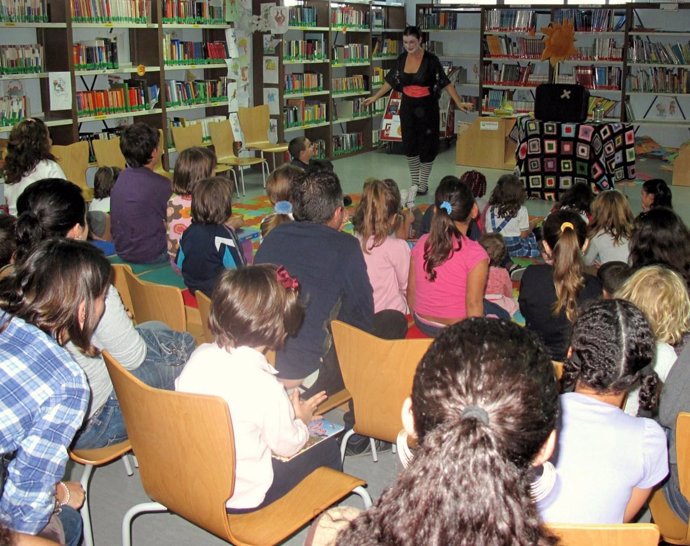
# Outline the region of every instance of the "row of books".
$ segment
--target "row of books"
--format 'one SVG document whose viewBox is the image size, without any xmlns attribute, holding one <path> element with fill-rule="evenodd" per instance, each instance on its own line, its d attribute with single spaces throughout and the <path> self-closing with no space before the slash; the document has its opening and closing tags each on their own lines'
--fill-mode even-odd
<svg viewBox="0 0 690 546">
<path fill-rule="evenodd" d="M 482 66 L 483 78 L 484 83 L 489 84 L 493 83 L 497 84 L 523 86 L 535 86 L 539 83 L 532 78 L 533 74 L 534 66 L 531 62 L 524 65 L 512 64 L 506 63 L 502 64 L 490 63 L 486 63 Z"/>
<path fill-rule="evenodd" d="M 190 41 L 186 41 L 175 38 L 165 33 L 163 41 L 163 53 L 165 64 L 170 65 L 206 64 L 225 60 L 229 55 L 225 41 L 202 42 Z"/>
<path fill-rule="evenodd" d="M 0 126 L 10 126 L 15 124 L 29 116 L 30 112 L 29 103 L 29 97 L 25 96 L 0 96 Z"/>
<path fill-rule="evenodd" d="M 225 19 L 223 7 L 223 2 L 218 1 L 200 0 L 162 0 L 163 23 L 196 24 L 221 24 L 225 23 Z"/>
<path fill-rule="evenodd" d="M 210 116 L 198 119 L 188 119 L 184 117 L 180 117 L 176 116 L 168 119 L 167 127 L 168 133 L 168 142 L 174 143 L 171 128 L 174 127 L 183 127 L 195 125 L 200 125 L 202 129 L 202 140 L 205 142 L 211 142 L 210 132 L 208 128 L 209 123 L 228 120 L 226 116 L 218 115 L 216 116 Z"/>
<path fill-rule="evenodd" d="M 284 51 L 283 58 L 288 61 L 297 60 L 324 60 L 326 53 L 325 42 L 323 36 L 316 38 L 311 38 L 303 40 L 284 40 Z"/>
<path fill-rule="evenodd" d="M 283 111 L 286 128 L 322 123 L 327 121 L 327 104 L 323 102 L 300 99 L 288 99 Z"/>
<path fill-rule="evenodd" d="M 690 89 L 689 80 L 690 72 L 684 68 L 650 68 L 652 67 L 639 70 L 629 75 L 627 79 L 627 90 L 641 92 L 688 93 Z"/>
<path fill-rule="evenodd" d="M 151 3 L 147 0 L 71 0 L 72 16 L 73 21 L 79 23 L 102 23 L 111 22 L 134 23 L 147 23 L 150 19 L 150 9 Z"/>
<path fill-rule="evenodd" d="M 286 94 L 293 93 L 298 93 L 323 90 L 324 80 L 323 74 L 314 72 L 306 72 L 304 73 L 286 73 L 284 76 L 284 89 Z"/>
<path fill-rule="evenodd" d="M 347 120 L 353 118 L 365 118 L 374 115 L 379 115 L 384 112 L 387 98 L 378 99 L 373 105 L 367 106 L 363 105 L 365 98 L 354 98 L 356 99 L 340 100 L 341 101 L 332 100 L 332 110 L 333 122 L 343 119 Z"/>
<path fill-rule="evenodd" d="M 373 86 L 379 86 L 384 84 L 385 71 L 383 67 L 377 66 L 373 66 L 373 72 L 371 81 Z"/>
<path fill-rule="evenodd" d="M 93 40 L 77 42 L 73 44 L 73 62 L 76 70 L 104 69 L 119 68 L 118 59 L 117 39 L 101 38 Z"/>
<path fill-rule="evenodd" d="M 311 141 L 315 152 L 314 157 L 318 159 L 322 159 L 326 158 L 326 144 L 325 140 L 321 139 L 316 139 Z"/>
<path fill-rule="evenodd" d="M 485 35 L 483 43 L 484 50 L 484 54 L 493 57 L 509 57 L 529 59 L 540 59 L 544 49 L 545 45 L 541 38 L 511 37 L 507 35 Z"/>
<path fill-rule="evenodd" d="M 318 19 L 317 10 L 315 7 L 303 6 L 293 6 L 289 8 L 288 16 L 289 26 L 318 26 Z"/>
<path fill-rule="evenodd" d="M 372 132 L 372 145 L 373 147 L 377 147 L 381 142 L 381 133 L 379 129 L 373 129 Z"/>
<path fill-rule="evenodd" d="M 0 0 L 0 21 L 5 22 L 43 23 L 48 22 L 48 14 L 46 8 L 45 0 Z"/>
<path fill-rule="evenodd" d="M 623 61 L 623 48 L 617 42 L 615 38 L 608 38 L 598 37 L 593 40 L 591 45 L 587 47 L 577 47 L 578 54 L 576 58 L 584 60 Z"/>
<path fill-rule="evenodd" d="M 626 17 L 625 14 L 616 15 L 613 9 L 558 9 L 554 14 L 553 21 L 562 23 L 565 20 L 570 20 L 573 24 L 575 31 L 588 32 L 617 31 L 622 31 L 625 26 Z"/>
<path fill-rule="evenodd" d="M 495 32 L 498 31 L 512 31 L 525 32 L 534 31 L 536 26 L 536 10 L 495 9 L 485 11 L 485 31 Z"/>
<path fill-rule="evenodd" d="M 369 29 L 369 23 L 368 12 L 364 11 L 353 6 L 346 6 L 342 7 L 331 9 L 330 19 L 331 27 L 353 27 L 365 29 Z"/>
<path fill-rule="evenodd" d="M 333 46 L 332 60 L 334 64 L 345 64 L 355 62 L 364 62 L 369 61 L 369 46 L 361 44 L 354 43 L 352 44 L 348 44 L 341 46 Z"/>
<path fill-rule="evenodd" d="M 354 133 L 345 133 L 332 136 L 333 155 L 337 156 L 356 152 L 362 150 L 364 145 L 363 138 L 363 134 L 359 131 Z"/>
<path fill-rule="evenodd" d="M 441 11 L 428 13 L 430 12 L 422 14 L 420 22 L 421 28 L 423 30 L 457 30 L 460 28 L 461 14 L 457 12 Z"/>
<path fill-rule="evenodd" d="M 375 56 L 396 56 L 400 54 L 401 50 L 401 43 L 399 40 L 391 39 L 381 39 L 374 37 L 372 41 L 372 55 Z"/>
<path fill-rule="evenodd" d="M 513 92 L 495 89 L 491 89 L 483 96 L 482 103 L 482 112 L 492 112 L 498 109 L 504 109 L 509 103 L 512 108 L 512 113 L 528 113 L 534 111 L 534 100 L 513 100 Z M 471 101 L 476 107 L 477 99 L 478 98 L 474 97 L 475 101 Z"/>
<path fill-rule="evenodd" d="M 372 29 L 379 30 L 385 28 L 385 13 L 383 7 L 372 6 L 371 14 L 372 24 Z"/>
<path fill-rule="evenodd" d="M 109 140 L 119 136 L 123 129 L 122 127 L 105 127 L 102 132 L 80 132 L 78 136 L 78 141 L 85 141 L 88 143 L 89 153 L 89 163 L 96 163 L 96 158 L 93 143 L 96 140 Z"/>
<path fill-rule="evenodd" d="M 211 102 L 227 102 L 228 93 L 227 88 L 227 77 L 220 77 L 222 78 L 212 79 L 183 81 L 173 80 L 166 80 L 165 84 L 166 94 L 166 107 L 172 107 L 185 105 L 204 104 Z"/>
<path fill-rule="evenodd" d="M 354 75 L 349 77 L 335 78 L 332 81 L 332 93 L 342 93 L 362 91 L 367 91 L 368 76 L 360 75 Z"/>
<path fill-rule="evenodd" d="M 648 39 L 644 39 L 639 36 L 632 36 L 629 43 L 628 54 L 628 60 L 632 62 L 641 63 L 685 64 L 690 64 L 690 41 L 686 42 L 677 42 L 673 44 L 658 42 L 653 42 Z"/>
<path fill-rule="evenodd" d="M 576 66 L 574 69 L 576 83 L 580 84 L 589 89 L 608 89 L 617 90 L 621 88 L 622 74 L 622 69 L 619 67 L 595 66 Z"/>
<path fill-rule="evenodd" d="M 0 46 L 0 74 L 17 74 L 34 73 L 43 71 L 44 63 L 43 46 L 40 44 L 31 44 L 27 45 L 6 45 Z"/>
<path fill-rule="evenodd" d="M 143 80 L 129 80 L 123 83 L 112 83 L 110 89 L 103 90 L 81 91 L 76 92 L 77 110 L 79 116 L 105 115 L 128 112 L 134 112 L 153 109 L 158 102 L 159 92 L 158 85 L 148 84 Z"/>
</svg>

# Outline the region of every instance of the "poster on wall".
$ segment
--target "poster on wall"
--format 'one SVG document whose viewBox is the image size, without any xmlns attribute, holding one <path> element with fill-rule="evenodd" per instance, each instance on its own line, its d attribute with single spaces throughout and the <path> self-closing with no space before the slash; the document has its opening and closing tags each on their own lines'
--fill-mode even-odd
<svg viewBox="0 0 690 546">
<path fill-rule="evenodd" d="M 71 77 L 69 72 L 49 72 L 49 86 L 50 106 L 51 110 L 70 110 L 72 107 L 72 94 Z"/>
<path fill-rule="evenodd" d="M 274 118 L 269 118 L 269 141 L 272 143 L 277 143 L 278 139 L 278 120 Z"/>
<path fill-rule="evenodd" d="M 396 91 L 392 91 L 389 96 L 388 100 L 381 124 L 381 141 L 398 142 L 402 141 L 402 134 L 400 122 L 399 111 L 401 99 L 401 94 Z"/>
<path fill-rule="evenodd" d="M 230 112 L 234 112 L 238 111 L 239 107 L 238 96 L 238 86 L 237 82 L 229 81 L 228 80 L 227 84 L 228 108 Z"/>
<path fill-rule="evenodd" d="M 264 85 L 273 84 L 278 86 L 279 80 L 279 64 L 277 56 L 264 56 L 263 59 L 263 81 Z"/>
<path fill-rule="evenodd" d="M 279 99 L 278 88 L 263 88 L 263 103 L 269 107 L 269 115 L 279 115 L 280 113 Z"/>
<path fill-rule="evenodd" d="M 274 6 L 270 8 L 268 18 L 270 31 L 274 34 L 283 34 L 287 32 L 289 19 L 288 14 L 288 7 L 284 6 Z"/>
</svg>

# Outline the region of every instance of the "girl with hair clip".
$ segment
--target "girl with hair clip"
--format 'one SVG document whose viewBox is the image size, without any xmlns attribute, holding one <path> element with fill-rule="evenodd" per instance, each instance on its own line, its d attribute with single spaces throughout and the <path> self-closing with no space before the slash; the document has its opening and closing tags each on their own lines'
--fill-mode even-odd
<svg viewBox="0 0 690 546">
<path fill-rule="evenodd" d="M 469 187 L 454 177 L 445 177 L 436 191 L 435 210 L 430 233 L 422 236 L 412 250 L 407 293 L 407 301 L 419 330 L 430 336 L 436 336 L 442 328 L 468 317 L 484 315 L 484 291 L 488 274 L 488 255 L 481 245 L 466 236 L 471 221 L 479 213 Z M 508 315 L 499 307 L 491 303 L 492 310 L 496 308 L 504 315 Z"/>
<path fill-rule="evenodd" d="M 641 191 L 641 203 L 642 211 L 639 217 L 643 216 L 652 209 L 662 207 L 672 209 L 672 193 L 666 182 L 662 179 L 652 179 L 644 182 Z"/>
<path fill-rule="evenodd" d="M 686 285 L 690 290 L 690 232 L 681 218 L 671 209 L 661 207 L 652 209 L 643 216 L 639 216 L 636 220 L 630 244 L 630 262 L 632 267 L 636 269 L 649 265 L 663 265 L 679 273 L 685 281 Z"/>
<path fill-rule="evenodd" d="M 596 299 L 602 294 L 601 285 L 596 278 L 584 272 L 583 253 L 587 247 L 587 227 L 584 221 L 575 211 L 561 210 L 549 215 L 543 225 L 543 247 L 545 263 L 528 266 L 522 277 L 518 301 L 528 328 L 536 332 L 548 348 L 554 360 L 562 361 L 565 357 L 571 326 L 577 315 L 577 308 L 587 301 Z"/>
<path fill-rule="evenodd" d="M 17 215 L 17 201 L 22 192 L 33 182 L 46 178 L 55 178 L 66 179 L 65 174 L 56 161 L 56 157 L 51 153 L 52 141 L 48 129 L 42 120 L 34 118 L 27 118 L 15 125 L 10 133 L 4 167 L 5 185 L 4 193 L 9 209 L 9 214 Z"/>
<path fill-rule="evenodd" d="M 111 267 L 101 252 L 88 243 L 64 240 L 48 240 L 35 246 L 11 274 L 0 281 L 0 360 L 4 363 L 0 368 L 0 451 L 9 460 L 0 507 L 3 523 L 16 532 L 38 535 L 72 546 L 80 544 L 82 524 L 78 511 L 85 497 L 79 482 L 61 482 L 68 458 L 67 451 L 77 431 L 82 425 L 90 400 L 88 379 L 66 348 L 67 344 L 92 357 L 99 352 L 91 341 L 104 310 L 104 299 L 110 283 Z"/>
<path fill-rule="evenodd" d="M 106 293 L 104 314 L 90 341 L 99 351 L 106 350 L 133 374 L 145 383 L 155 388 L 172 389 L 176 378 L 195 346 L 194 338 L 188 333 L 172 331 L 164 323 L 152 322 L 140 324 L 135 328 L 114 286 L 110 285 Z M 34 246 L 44 239 L 52 237 L 85 240 L 88 230 L 85 218 L 86 206 L 79 187 L 68 181 L 57 179 L 44 179 L 33 184 L 20 196 L 17 206 L 20 214 L 16 224 L 17 244 L 17 262 L 21 263 Z M 88 378 L 92 399 L 84 426 L 78 431 L 74 446 L 81 449 L 96 449 L 128 439 L 119 404 L 104 362 L 99 353 L 84 353 L 79 345 L 68 343 L 66 347 Z"/>
<path fill-rule="evenodd" d="M 564 366 L 563 382 L 566 389 L 575 389 L 560 396 L 561 420 L 558 432 L 558 449 L 554 456 L 555 472 L 545 469 L 543 476 L 551 475 L 551 486 L 542 488 L 540 499 L 540 511 L 545 522 L 592 524 L 612 524 L 632 521 L 646 501 L 654 487 L 664 479 L 668 472 L 666 437 L 660 426 L 651 419 L 630 416 L 620 409 L 627 393 L 641 381 L 640 407 L 652 411 L 656 405 L 657 374 L 643 375 L 643 369 L 651 363 L 654 353 L 654 336 L 644 314 L 630 302 L 614 299 L 595 302 L 581 313 L 574 325 L 570 348 Z"/>
<path fill-rule="evenodd" d="M 627 197 L 617 190 L 612 190 L 599 193 L 591 205 L 592 217 L 589 227 L 589 245 L 584 257 L 585 266 L 590 266 L 594 264 L 601 265 L 611 261 L 618 261 L 627 263 L 629 255 L 629 241 L 632 235 L 634 218 Z"/>
<path fill-rule="evenodd" d="M 167 203 L 167 252 L 174 269 L 176 269 L 175 261 L 181 237 L 185 230 L 191 225 L 192 219 L 191 208 L 192 196 L 198 182 L 214 175 L 216 166 L 216 157 L 213 151 L 205 147 L 192 147 L 184 150 L 180 153 L 175 163 L 172 184 L 172 194 Z"/>
<path fill-rule="evenodd" d="M 284 268 L 271 265 L 258 265 L 223 272 L 213 293 L 209 327 L 215 338 L 215 342 L 201 345 L 192 355 L 185 369 L 176 382 L 176 390 L 183 392 L 219 396 L 225 400 L 230 410 L 235 445 L 236 477 L 234 492 L 226 505 L 229 513 L 249 512 L 263 507 L 283 496 L 316 468 L 326 466 L 339 470 L 341 466 L 338 444 L 333 436 L 285 462 L 271 456 L 286 457 L 297 455 L 309 438 L 308 426 L 316 408 L 326 397 L 324 390 L 306 400 L 301 400 L 299 390 L 294 388 L 289 395 L 276 377 L 277 371 L 266 360 L 265 351 L 278 349 L 288 336 L 297 332 L 303 320 L 304 308 L 300 300 L 299 282 Z"/>
<path fill-rule="evenodd" d="M 284 222 L 294 221 L 292 201 L 292 193 L 293 187 L 298 178 L 303 175 L 303 170 L 291 164 L 284 164 L 275 169 L 270 175 L 266 182 L 266 193 L 273 207 L 273 213 L 268 215 L 262 219 L 260 226 L 261 236 L 265 237 L 276 227 Z"/>
<path fill-rule="evenodd" d="M 530 495 L 532 469 L 547 460 L 553 451 L 558 410 L 558 388 L 549 356 L 533 334 L 512 323 L 482 318 L 472 318 L 446 328 L 432 344 L 416 370 L 411 394 L 402 407 L 402 418 L 405 430 L 416 438 L 419 446 L 412 461 L 392 486 L 385 490 L 374 506 L 352 521 L 337 537 L 338 545 L 489 545 L 506 544 L 527 546 L 557 544 L 556 540 L 540 522 L 536 506 Z"/>
<path fill-rule="evenodd" d="M 486 223 L 485 228 L 487 233 L 499 233 L 503 236 L 507 249 L 508 257 L 538 257 L 540 253 L 538 244 L 530 224 L 528 211 L 524 205 L 527 196 L 522 184 L 517 176 L 512 174 L 500 176 L 489 200 L 489 206 L 486 213 Z"/>
<path fill-rule="evenodd" d="M 662 266 L 647 266 L 633 273 L 616 293 L 616 297 L 629 301 L 638 307 L 648 319 L 656 339 L 656 348 L 652 367 L 661 381 L 665 382 L 668 375 L 677 358 L 674 347 L 682 341 L 684 333 L 690 331 L 690 300 L 683 279 L 676 273 Z M 625 412 L 633 415 L 638 415 L 638 406 L 639 388 L 635 387 L 628 395 L 624 408 Z"/>
</svg>

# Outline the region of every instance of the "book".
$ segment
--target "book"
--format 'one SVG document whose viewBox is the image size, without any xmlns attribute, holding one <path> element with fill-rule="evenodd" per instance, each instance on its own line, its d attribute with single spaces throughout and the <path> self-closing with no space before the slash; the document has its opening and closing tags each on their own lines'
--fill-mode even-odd
<svg viewBox="0 0 690 546">
<path fill-rule="evenodd" d="M 284 461 L 288 461 L 298 456 L 317 444 L 343 431 L 345 426 L 322 418 L 313 420 L 308 424 L 309 438 L 303 447 L 295 454 L 289 457 L 282 457 L 272 453 L 272 457 L 278 460 Z"/>
</svg>

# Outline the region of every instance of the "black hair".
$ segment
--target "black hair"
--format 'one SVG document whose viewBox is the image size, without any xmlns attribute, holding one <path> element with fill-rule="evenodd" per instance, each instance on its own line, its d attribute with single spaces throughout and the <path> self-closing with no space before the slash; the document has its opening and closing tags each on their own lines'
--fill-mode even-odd
<svg viewBox="0 0 690 546">
<path fill-rule="evenodd" d="M 290 155 L 293 159 L 298 159 L 301 152 L 307 148 L 305 143 L 307 139 L 303 137 L 296 137 L 291 140 L 288 145 L 288 151 Z"/>
<path fill-rule="evenodd" d="M 292 199 L 294 207 L 294 215 L 296 220 L 312 222 L 318 224 L 325 224 L 332 219 L 337 209 L 343 206 L 343 193 L 338 176 L 333 172 L 323 171 L 307 173 L 294 184 L 292 190 Z"/>
<path fill-rule="evenodd" d="M 0 215 L 0 268 L 10 264 L 15 255 L 16 249 L 16 237 L 15 233 L 16 221 L 16 217 L 4 214 L 5 215 Z"/>
<path fill-rule="evenodd" d="M 409 25 L 404 28 L 403 32 L 403 36 L 413 36 L 417 38 L 421 42 L 423 41 L 423 37 L 422 32 L 418 26 Z"/>
<path fill-rule="evenodd" d="M 575 183 L 575 184 L 563 194 L 558 204 L 558 208 L 564 208 L 573 210 L 579 212 L 589 214 L 591 205 L 594 198 L 594 194 L 589 184 L 582 182 Z"/>
<path fill-rule="evenodd" d="M 524 203 L 526 199 L 526 193 L 523 185 L 519 178 L 513 174 L 505 174 L 499 178 L 489 200 L 489 205 L 496 207 L 496 215 L 502 218 L 510 219 L 516 217 L 520 208 Z"/>
<path fill-rule="evenodd" d="M 667 183 L 662 179 L 651 179 L 644 182 L 642 188 L 646 193 L 654 196 L 654 200 L 650 208 L 656 208 L 660 207 L 673 208 L 672 203 L 672 193 Z"/>
<path fill-rule="evenodd" d="M 632 275 L 632 268 L 626 263 L 618 261 L 610 261 L 601 265 L 597 271 L 597 277 L 605 291 L 610 295 L 614 294 L 625 282 Z"/>
<path fill-rule="evenodd" d="M 160 135 L 158 130 L 143 122 L 135 122 L 124 129 L 120 137 L 120 148 L 122 153 L 126 160 L 128 166 L 138 168 L 146 166 L 152 159 L 154 151 L 158 148 Z"/>
</svg>

